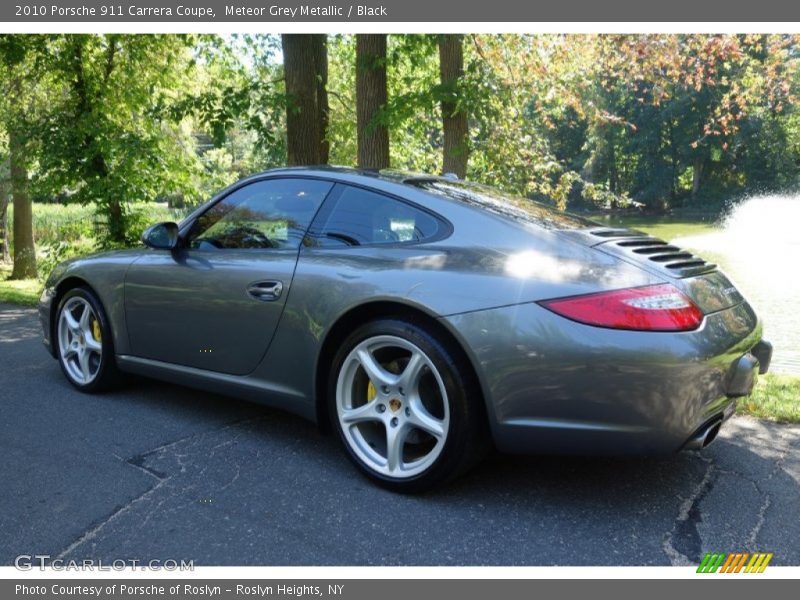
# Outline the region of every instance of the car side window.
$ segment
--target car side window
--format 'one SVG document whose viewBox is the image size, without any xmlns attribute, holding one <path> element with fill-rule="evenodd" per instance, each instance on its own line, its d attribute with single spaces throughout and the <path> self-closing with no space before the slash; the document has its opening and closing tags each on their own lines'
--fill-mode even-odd
<svg viewBox="0 0 800 600">
<path fill-rule="evenodd" d="M 334 184 L 329 182 L 310 179 L 288 178 L 284 179 L 271 179 L 254 182 L 236 190 L 208 209 L 193 224 L 187 237 L 187 247 L 198 250 L 259 249 L 273 248 L 298 249 L 307 230 L 320 205 Z"/>
<path fill-rule="evenodd" d="M 349 186 L 342 186 L 343 190 L 338 197 L 320 233 L 318 245 L 325 247 L 346 245 L 352 246 L 424 241 L 437 235 L 440 227 L 439 221 L 431 215 L 406 203 L 375 192 Z"/>
</svg>

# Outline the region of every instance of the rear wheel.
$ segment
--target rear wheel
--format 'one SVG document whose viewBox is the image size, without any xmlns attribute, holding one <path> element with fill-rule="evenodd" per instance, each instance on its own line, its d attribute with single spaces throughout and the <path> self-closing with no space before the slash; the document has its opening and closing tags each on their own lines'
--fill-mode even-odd
<svg viewBox="0 0 800 600">
<path fill-rule="evenodd" d="M 480 397 L 471 384 L 471 374 L 448 347 L 426 329 L 410 322 L 386 319 L 366 324 L 349 336 L 335 357 L 329 383 L 329 412 L 349 457 L 363 473 L 384 486 L 397 491 L 421 491 L 464 472 L 479 458 L 485 446 L 485 426 Z"/>
<path fill-rule="evenodd" d="M 83 287 L 78 287 L 66 293 L 59 304 L 55 331 L 60 365 L 64 374 L 73 386 L 84 392 L 102 391 L 118 381 L 119 377 L 115 362 L 110 326 L 100 303 L 92 291 Z"/>
</svg>

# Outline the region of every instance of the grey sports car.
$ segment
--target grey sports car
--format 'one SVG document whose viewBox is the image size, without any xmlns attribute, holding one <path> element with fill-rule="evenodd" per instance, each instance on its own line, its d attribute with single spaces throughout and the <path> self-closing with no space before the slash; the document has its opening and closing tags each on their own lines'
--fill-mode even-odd
<svg viewBox="0 0 800 600">
<path fill-rule="evenodd" d="M 304 416 L 336 431 L 349 458 L 367 476 L 391 489 L 416 492 L 464 472 L 492 445 L 505 452 L 610 453 L 665 453 L 708 445 L 735 408 L 735 398 L 750 393 L 758 373 L 767 372 L 771 351 L 754 310 L 716 266 L 663 241 L 631 230 L 609 228 L 542 204 L 448 177 L 330 168 L 293 168 L 269 171 L 235 183 L 181 222 L 152 225 L 143 235 L 144 248 L 110 252 L 72 260 L 57 267 L 47 281 L 39 306 L 45 344 L 72 385 L 88 393 L 104 390 L 125 371 L 254 400 Z"/>
</svg>

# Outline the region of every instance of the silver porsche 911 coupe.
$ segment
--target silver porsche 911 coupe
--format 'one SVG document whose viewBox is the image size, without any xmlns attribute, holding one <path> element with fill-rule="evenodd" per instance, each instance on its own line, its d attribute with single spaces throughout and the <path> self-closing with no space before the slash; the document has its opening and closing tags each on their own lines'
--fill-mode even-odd
<svg viewBox="0 0 800 600">
<path fill-rule="evenodd" d="M 45 344 L 72 385 L 85 392 L 100 392 L 128 372 L 267 403 L 334 429 L 353 464 L 375 481 L 397 491 L 419 491 L 465 472 L 492 445 L 505 452 L 606 453 L 666 453 L 708 445 L 735 408 L 735 398 L 750 394 L 758 373 L 766 372 L 772 351 L 754 311 L 717 266 L 663 241 L 631 230 L 609 228 L 533 201 L 448 177 L 334 168 L 293 168 L 269 171 L 235 183 L 181 222 L 152 225 L 143 235 L 144 248 L 102 253 L 61 263 L 48 278 L 39 309 Z"/>
</svg>

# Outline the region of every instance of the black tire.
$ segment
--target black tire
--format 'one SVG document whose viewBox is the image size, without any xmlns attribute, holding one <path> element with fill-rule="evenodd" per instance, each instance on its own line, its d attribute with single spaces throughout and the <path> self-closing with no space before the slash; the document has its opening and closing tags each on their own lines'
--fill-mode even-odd
<svg viewBox="0 0 800 600">
<path fill-rule="evenodd" d="M 103 306 L 95 294 L 90 288 L 81 286 L 69 290 L 60 300 L 56 314 L 53 332 L 53 340 L 59 365 L 68 381 L 78 390 L 85 393 L 99 393 L 110 389 L 121 383 L 122 377 L 116 364 L 111 326 Z M 99 365 L 93 378 L 85 383 L 78 380 L 70 371 L 65 360 L 59 333 L 59 323 L 65 307 L 76 298 L 84 301 L 89 304 L 100 328 L 101 338 L 101 350 L 99 354 Z"/>
<path fill-rule="evenodd" d="M 327 393 L 328 409 L 332 426 L 337 433 L 347 455 L 359 470 L 371 480 L 392 491 L 406 493 L 419 493 L 458 477 L 479 462 L 491 447 L 483 402 L 475 377 L 458 352 L 423 324 L 416 323 L 410 320 L 392 318 L 372 321 L 359 327 L 344 340 L 333 359 L 328 379 Z M 337 388 L 344 364 L 357 346 L 379 336 L 393 336 L 411 343 L 424 353 L 436 369 L 444 386 L 449 410 L 449 422 L 439 454 L 425 470 L 412 476 L 398 478 L 379 472 L 357 454 L 346 437 L 338 412 Z M 401 445 L 400 456 L 403 456 L 405 446 Z"/>
</svg>

